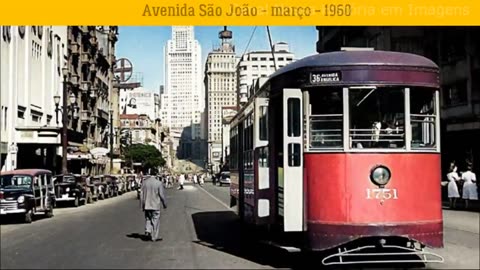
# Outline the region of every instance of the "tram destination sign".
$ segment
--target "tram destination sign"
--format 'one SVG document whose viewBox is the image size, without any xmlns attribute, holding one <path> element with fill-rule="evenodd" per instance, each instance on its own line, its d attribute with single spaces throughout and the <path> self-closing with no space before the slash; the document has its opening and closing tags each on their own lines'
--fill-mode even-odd
<svg viewBox="0 0 480 270">
<path fill-rule="evenodd" d="M 341 77 L 341 72 L 311 72 L 310 75 L 310 83 L 312 84 L 316 84 L 331 83 L 340 82 L 342 78 Z"/>
</svg>

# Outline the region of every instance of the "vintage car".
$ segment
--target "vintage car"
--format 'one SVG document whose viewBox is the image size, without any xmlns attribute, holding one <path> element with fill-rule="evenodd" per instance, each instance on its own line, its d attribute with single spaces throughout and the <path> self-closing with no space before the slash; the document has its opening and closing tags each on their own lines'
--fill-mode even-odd
<svg viewBox="0 0 480 270">
<path fill-rule="evenodd" d="M 119 192 L 117 180 L 118 179 L 116 176 L 112 175 L 105 175 L 104 178 L 109 187 L 109 193 L 108 191 L 109 197 L 111 197 L 118 196 Z"/>
<path fill-rule="evenodd" d="M 33 219 L 34 215 L 41 214 L 47 217 L 52 217 L 55 200 L 54 189 L 54 184 L 52 178 L 52 171 L 41 169 L 22 169 L 3 172 L 0 173 L 0 215 L 23 215 L 23 218 L 26 223 L 31 223 Z"/>
<path fill-rule="evenodd" d="M 136 180 L 136 175 L 132 174 L 128 174 L 124 177 L 126 178 L 127 186 L 127 190 L 130 191 L 136 190 L 137 181 Z"/>
<path fill-rule="evenodd" d="M 224 171 L 220 173 L 220 176 L 218 181 L 220 186 L 226 185 L 230 185 L 231 184 L 230 173 L 229 171 Z"/>
<path fill-rule="evenodd" d="M 125 193 L 126 191 L 126 183 L 125 178 L 121 175 L 113 175 L 116 177 L 116 181 L 118 188 L 118 192 L 120 195 Z"/>
<path fill-rule="evenodd" d="M 105 199 L 109 197 L 110 189 L 110 188 L 106 180 L 104 175 L 98 175 L 91 178 L 91 183 L 95 185 L 97 187 L 98 195 L 97 199 Z"/>
<path fill-rule="evenodd" d="M 71 203 L 75 207 L 86 203 L 87 197 L 86 178 L 82 178 L 82 175 L 67 174 L 62 175 L 56 175 L 54 178 L 56 203 L 65 202 Z M 90 192 L 88 189 L 88 195 Z"/>
</svg>

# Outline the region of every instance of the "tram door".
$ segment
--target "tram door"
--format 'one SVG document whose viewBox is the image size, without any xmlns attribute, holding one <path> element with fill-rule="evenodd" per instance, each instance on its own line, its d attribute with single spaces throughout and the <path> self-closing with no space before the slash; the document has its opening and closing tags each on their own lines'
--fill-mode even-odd
<svg viewBox="0 0 480 270">
<path fill-rule="evenodd" d="M 303 214 L 304 212 L 303 183 L 303 112 L 302 91 L 299 89 L 283 89 L 283 153 L 283 172 L 279 171 L 279 195 L 279 201 L 283 201 L 283 211 L 280 211 L 280 216 L 283 216 L 284 231 L 289 232 L 297 232 L 303 230 L 304 223 Z"/>
</svg>

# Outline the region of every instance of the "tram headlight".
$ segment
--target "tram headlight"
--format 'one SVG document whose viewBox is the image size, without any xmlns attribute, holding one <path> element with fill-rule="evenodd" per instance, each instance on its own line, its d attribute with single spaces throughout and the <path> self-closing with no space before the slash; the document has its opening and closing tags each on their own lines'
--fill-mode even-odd
<svg viewBox="0 0 480 270">
<path fill-rule="evenodd" d="M 370 178 L 373 183 L 379 186 L 383 186 L 387 184 L 389 181 L 391 177 L 391 173 L 389 169 L 386 166 L 380 165 L 376 166 L 371 170 Z"/>
</svg>

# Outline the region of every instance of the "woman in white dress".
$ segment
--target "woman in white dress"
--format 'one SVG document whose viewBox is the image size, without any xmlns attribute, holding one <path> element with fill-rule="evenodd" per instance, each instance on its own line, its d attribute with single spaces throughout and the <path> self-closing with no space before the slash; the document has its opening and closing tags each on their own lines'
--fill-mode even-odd
<svg viewBox="0 0 480 270">
<path fill-rule="evenodd" d="M 462 180 L 464 180 L 463 191 L 462 198 L 465 200 L 467 209 L 469 206 L 469 200 L 478 200 L 478 192 L 476 182 L 476 177 L 475 173 L 472 172 L 472 165 L 468 165 L 467 170 L 467 171 L 462 174 Z"/>
<path fill-rule="evenodd" d="M 460 196 L 458 189 L 457 183 L 460 179 L 460 178 L 457 172 L 457 168 L 456 166 L 452 164 L 450 171 L 447 175 L 447 178 L 449 182 L 448 185 L 448 195 L 450 202 L 450 208 L 456 208 L 456 204 L 457 198 L 461 197 Z"/>
<path fill-rule="evenodd" d="M 183 190 L 184 189 L 183 185 L 184 187 L 185 177 L 183 173 L 181 175 L 180 173 L 179 180 L 179 186 L 180 184 L 179 190 Z"/>
</svg>

